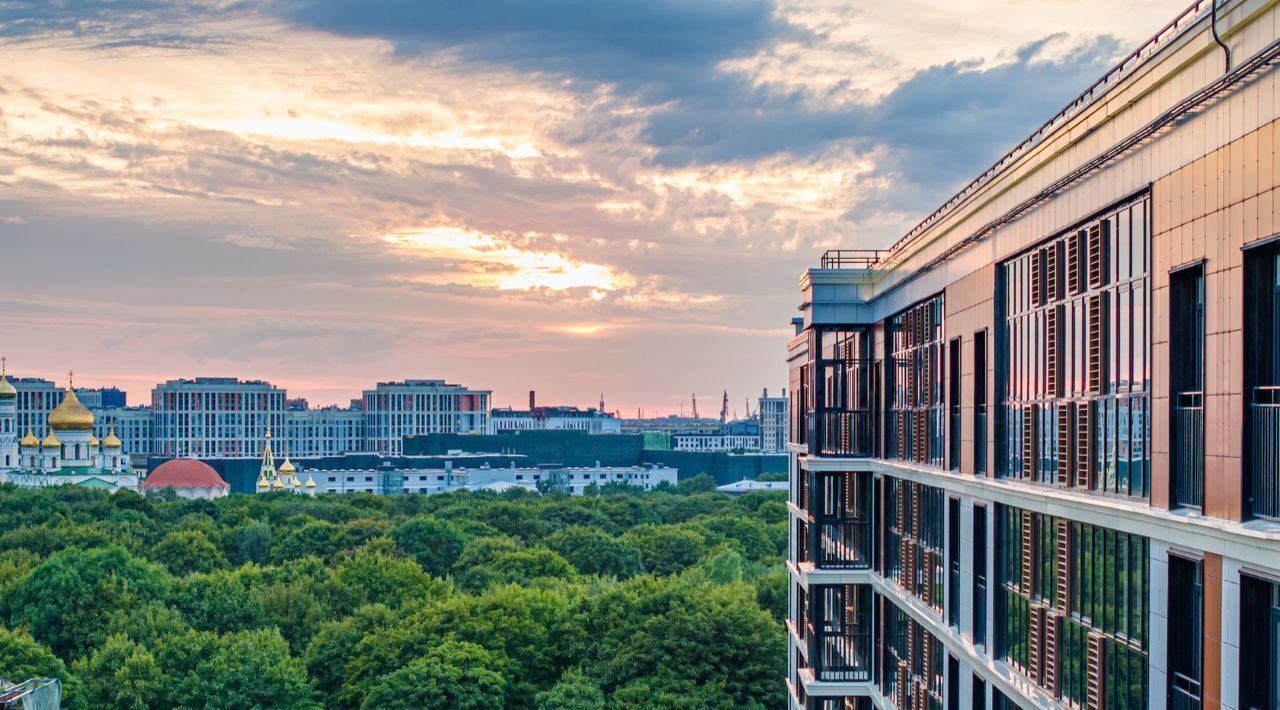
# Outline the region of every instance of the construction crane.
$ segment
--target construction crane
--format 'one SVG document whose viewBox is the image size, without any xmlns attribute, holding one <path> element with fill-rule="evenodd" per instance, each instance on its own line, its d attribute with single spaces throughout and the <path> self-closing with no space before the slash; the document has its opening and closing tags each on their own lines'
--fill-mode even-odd
<svg viewBox="0 0 1280 710">
<path fill-rule="evenodd" d="M 698 419 L 699 417 L 698 410 L 697 406 L 696 393 L 691 394 L 692 410 L 692 419 Z"/>
<path fill-rule="evenodd" d="M 720 413 L 720 423 L 723 424 L 727 422 L 729 411 L 729 401 L 727 391 L 726 389 L 723 395 L 721 412 Z"/>
</svg>

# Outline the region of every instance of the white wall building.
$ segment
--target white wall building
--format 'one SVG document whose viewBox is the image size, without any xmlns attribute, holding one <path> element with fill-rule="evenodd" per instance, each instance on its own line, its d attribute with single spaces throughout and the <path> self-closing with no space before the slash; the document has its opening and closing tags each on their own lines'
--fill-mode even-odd
<svg viewBox="0 0 1280 710">
<path fill-rule="evenodd" d="M 437 433 L 487 433 L 491 390 L 473 390 L 460 385 L 449 384 L 442 380 L 407 380 L 398 382 L 384 382 L 363 393 L 363 401 L 365 428 L 365 450 L 386 455 L 400 455 L 403 450 L 403 436 Z"/>
<path fill-rule="evenodd" d="M 493 434 L 532 430 L 542 431 L 559 430 L 585 431 L 592 434 L 616 434 L 621 432 L 621 420 L 612 414 L 593 408 L 583 410 L 576 407 L 561 406 L 557 407 L 536 407 L 531 410 L 514 410 L 510 408 L 496 409 L 492 410 L 489 421 L 488 433 Z"/>
<path fill-rule="evenodd" d="M 789 402 L 786 391 L 784 387 L 779 397 L 769 397 L 767 389 L 763 392 L 758 405 L 758 416 L 761 430 L 760 443 L 760 448 L 763 453 L 785 453 L 788 440 L 788 424 Z"/>
<path fill-rule="evenodd" d="M 262 449 L 267 431 L 283 432 L 285 391 L 265 381 L 244 381 L 234 378 L 202 378 L 170 380 L 152 389 L 154 454 L 178 458 L 213 458 L 257 455 Z"/>
<path fill-rule="evenodd" d="M 95 417 L 94 434 L 100 438 L 105 438 L 110 430 L 114 429 L 116 435 L 122 442 L 125 455 L 132 456 L 146 456 L 153 453 L 153 432 L 151 407 L 143 406 L 135 407 L 88 407 Z"/>
<path fill-rule="evenodd" d="M 590 485 L 602 486 L 609 483 L 626 484 L 650 490 L 664 483 L 676 486 L 678 474 L 677 469 L 661 466 L 552 468 L 542 467 L 502 468 L 494 467 L 456 468 L 451 466 L 447 468 L 413 468 L 390 470 L 369 469 L 309 470 L 299 472 L 299 476 L 315 481 L 319 493 L 415 493 L 428 494 L 467 490 L 503 490 L 513 487 L 522 487 L 534 492 L 546 481 L 574 495 L 581 495 Z"/>
<path fill-rule="evenodd" d="M 364 412 L 357 408 L 324 407 L 312 409 L 290 409 L 285 412 L 285 438 L 287 442 L 287 454 L 293 458 L 330 456 L 363 451 L 366 444 Z"/>
<path fill-rule="evenodd" d="M 759 435 L 718 433 L 714 434 L 694 433 L 679 433 L 671 436 L 673 450 L 680 451 L 703 452 L 715 452 L 739 450 L 759 451 L 761 442 Z"/>
</svg>

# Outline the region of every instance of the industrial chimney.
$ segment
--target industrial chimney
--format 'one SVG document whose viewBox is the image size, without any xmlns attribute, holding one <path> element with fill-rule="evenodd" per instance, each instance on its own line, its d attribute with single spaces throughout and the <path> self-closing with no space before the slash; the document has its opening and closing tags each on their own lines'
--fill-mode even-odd
<svg viewBox="0 0 1280 710">
<path fill-rule="evenodd" d="M 535 390 L 529 390 L 529 410 L 532 411 L 536 408 L 536 394 Z"/>
</svg>

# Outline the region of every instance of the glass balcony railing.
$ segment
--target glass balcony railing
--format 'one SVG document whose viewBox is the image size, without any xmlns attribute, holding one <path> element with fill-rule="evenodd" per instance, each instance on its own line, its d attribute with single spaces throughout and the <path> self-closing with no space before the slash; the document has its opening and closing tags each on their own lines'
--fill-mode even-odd
<svg viewBox="0 0 1280 710">
<path fill-rule="evenodd" d="M 1204 445 L 1203 394 L 1199 392 L 1184 392 L 1177 395 L 1173 412 L 1173 452 L 1174 493 L 1176 506 L 1201 508 L 1203 504 L 1204 476 Z"/>
<path fill-rule="evenodd" d="M 864 519 L 835 518 L 822 520 L 814 525 L 814 530 L 818 536 L 816 566 L 820 569 L 869 569 L 871 565 L 871 538 L 872 534 L 870 522 Z"/>
<path fill-rule="evenodd" d="M 1251 451 L 1251 485 L 1252 511 L 1254 515 L 1280 519 L 1280 386 L 1255 387 L 1250 409 L 1252 446 Z"/>
<path fill-rule="evenodd" d="M 820 434 L 816 441 L 818 454 L 826 456 L 859 457 L 869 457 L 874 455 L 875 414 L 871 409 L 857 411 L 830 411 L 822 413 L 818 418 Z"/>
<path fill-rule="evenodd" d="M 817 652 L 814 666 L 815 678 L 820 681 L 837 682 L 864 682 L 870 680 L 872 657 L 870 632 L 864 628 L 847 626 L 842 629 L 816 632 L 814 640 Z"/>
</svg>

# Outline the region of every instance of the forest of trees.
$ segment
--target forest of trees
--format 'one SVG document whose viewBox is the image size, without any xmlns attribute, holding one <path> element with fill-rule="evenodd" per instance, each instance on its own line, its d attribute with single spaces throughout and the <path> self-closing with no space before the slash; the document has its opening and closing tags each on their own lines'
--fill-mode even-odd
<svg viewBox="0 0 1280 710">
<path fill-rule="evenodd" d="M 770 708 L 784 706 L 786 573 L 782 562 L 787 538 L 785 497 L 777 493 L 732 498 L 703 490 L 707 481 L 693 480 L 676 490 L 647 492 L 609 486 L 585 498 L 524 492 L 310 498 L 286 493 L 235 495 L 213 502 L 64 487 L 36 490 L 0 486 L 0 678 L 57 677 L 64 683 L 64 706 L 72 708 L 515 708 L 585 710 L 599 708 Z"/>
</svg>

